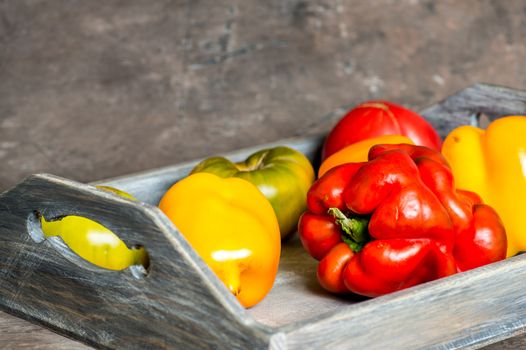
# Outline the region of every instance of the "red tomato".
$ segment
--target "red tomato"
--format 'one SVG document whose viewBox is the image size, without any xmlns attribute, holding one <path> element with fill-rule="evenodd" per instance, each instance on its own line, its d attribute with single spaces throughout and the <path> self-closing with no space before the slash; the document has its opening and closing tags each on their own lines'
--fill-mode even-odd
<svg viewBox="0 0 526 350">
<path fill-rule="evenodd" d="M 370 101 L 364 103 L 349 111 L 335 126 L 326 138 L 322 154 L 322 158 L 324 159 L 346 146 L 365 139 L 386 135 L 402 135 L 408 137 L 417 145 L 427 146 L 436 150 L 440 151 L 442 142 L 440 137 L 437 132 L 429 122 L 415 112 L 390 102 L 384 101 Z"/>
</svg>

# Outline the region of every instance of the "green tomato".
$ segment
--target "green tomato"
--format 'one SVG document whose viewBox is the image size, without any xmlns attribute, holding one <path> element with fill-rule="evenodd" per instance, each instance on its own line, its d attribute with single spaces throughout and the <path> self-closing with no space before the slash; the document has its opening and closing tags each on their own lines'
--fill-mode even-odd
<svg viewBox="0 0 526 350">
<path fill-rule="evenodd" d="M 232 177 L 242 178 L 256 185 L 269 201 L 273 208 L 277 217 L 280 229 L 281 237 L 284 238 L 296 231 L 299 218 L 306 208 L 306 196 L 309 189 L 314 180 L 314 171 L 311 163 L 302 153 L 291 148 L 283 146 L 261 150 L 251 155 L 243 162 L 234 163 L 223 157 L 214 157 L 206 159 L 196 166 L 191 173 L 205 172 L 214 174 L 223 178 Z"/>
<path fill-rule="evenodd" d="M 133 265 L 141 265 L 146 266 L 148 257 L 143 247 L 129 249 L 123 241 L 111 231 L 102 225 L 92 220 L 80 216 L 72 215 L 68 215 L 58 220 L 52 221 L 47 221 L 42 215 L 41 220 L 42 231 L 46 237 L 59 236 L 70 249 L 78 255 L 91 263 L 100 267 L 112 270 L 121 270 Z M 130 194 L 108 186 L 98 186 L 99 189 L 114 193 L 122 197 L 135 200 Z"/>
</svg>

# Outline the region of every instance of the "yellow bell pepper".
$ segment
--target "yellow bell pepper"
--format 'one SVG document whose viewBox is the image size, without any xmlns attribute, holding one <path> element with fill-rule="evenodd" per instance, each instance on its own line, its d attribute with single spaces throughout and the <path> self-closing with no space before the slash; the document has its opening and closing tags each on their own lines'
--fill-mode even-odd
<svg viewBox="0 0 526 350">
<path fill-rule="evenodd" d="M 318 171 L 318 177 L 320 177 L 332 168 L 342 164 L 356 162 L 364 162 L 368 160 L 368 153 L 371 147 L 378 144 L 402 144 L 400 143 L 414 144 L 412 140 L 405 136 L 399 135 L 384 135 L 370 138 L 360 141 L 351 144 L 334 153 L 323 161 Z"/>
<path fill-rule="evenodd" d="M 263 299 L 273 286 L 278 268 L 281 246 L 281 238 L 277 218 L 270 203 L 254 184 L 240 178 L 221 178 L 211 173 L 195 173 L 174 184 L 164 195 L 158 206 L 174 224 L 194 249 L 244 307 L 253 306 Z"/>
<path fill-rule="evenodd" d="M 129 249 L 126 245 L 120 238 L 111 231 L 102 225 L 92 220 L 80 216 L 72 215 L 68 215 L 58 220 L 52 221 L 47 221 L 43 216 L 40 218 L 42 230 L 45 237 L 59 236 L 70 249 L 84 259 L 91 263 L 100 267 L 112 270 L 122 270 L 133 265 L 141 265 L 146 266 L 148 258 L 146 252 L 143 247 Z M 97 186 L 98 188 L 118 195 L 129 199 L 136 200 L 130 194 L 108 186 Z"/>
<path fill-rule="evenodd" d="M 495 209 L 503 221 L 507 233 L 508 243 L 507 256 L 512 256 L 521 251 L 526 251 L 526 222 L 524 218 L 526 211 L 526 116 L 509 116 L 492 121 L 485 130 L 472 126 L 461 126 L 453 130 L 446 138 L 443 144 L 442 153 L 451 166 L 457 187 L 478 193 L 484 201 Z"/>
</svg>

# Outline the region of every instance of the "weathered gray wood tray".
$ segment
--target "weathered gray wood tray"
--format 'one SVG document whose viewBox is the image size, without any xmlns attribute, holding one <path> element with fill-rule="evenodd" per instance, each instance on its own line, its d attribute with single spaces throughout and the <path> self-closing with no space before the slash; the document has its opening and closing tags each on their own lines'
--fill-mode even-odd
<svg viewBox="0 0 526 350">
<path fill-rule="evenodd" d="M 45 174 L 32 175 L 0 196 L 0 307 L 11 313 L 53 329 L 62 334 L 101 348 L 144 348 L 307 349 L 347 349 L 474 348 L 526 331 L 526 254 L 497 263 L 371 300 L 335 297 L 322 291 L 315 279 L 316 262 L 304 253 L 297 238 L 284 243 L 278 278 L 273 289 L 264 301 L 252 309 L 245 310 L 207 267 L 167 218 L 155 207 L 164 191 L 178 179 L 186 175 L 196 161 L 102 182 L 129 192 L 142 201 L 135 202 L 106 193 L 92 186 Z M 123 271 L 111 271 L 98 268 L 77 257 L 58 239 L 44 239 L 37 217 L 38 212 L 49 218 L 72 214 L 84 216 L 98 221 L 119 235 L 128 246 L 143 245 L 149 253 L 150 263 L 147 275 L 141 274 L 141 269 L 133 267 Z M 526 93 L 488 85 L 475 85 L 421 112 L 444 134 L 460 124 L 477 123 L 480 113 L 491 119 L 510 114 L 526 114 Z M 322 138 L 318 136 L 279 142 L 300 150 L 315 160 Z M 233 159 L 239 160 L 268 144 L 228 154 Z"/>
</svg>

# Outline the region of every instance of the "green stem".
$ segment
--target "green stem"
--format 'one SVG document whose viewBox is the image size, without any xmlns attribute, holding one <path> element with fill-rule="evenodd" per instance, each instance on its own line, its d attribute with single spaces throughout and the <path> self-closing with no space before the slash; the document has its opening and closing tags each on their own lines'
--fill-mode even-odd
<svg viewBox="0 0 526 350">
<path fill-rule="evenodd" d="M 370 238 L 368 232 L 368 228 L 369 218 L 357 216 L 347 217 L 342 211 L 337 208 L 330 208 L 327 212 L 335 218 L 335 222 L 342 228 L 342 240 L 349 245 L 349 246 L 354 252 L 358 252 L 362 250 L 366 243 L 370 242 Z"/>
</svg>

